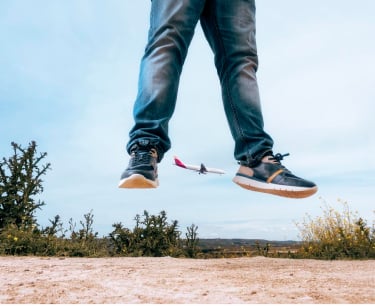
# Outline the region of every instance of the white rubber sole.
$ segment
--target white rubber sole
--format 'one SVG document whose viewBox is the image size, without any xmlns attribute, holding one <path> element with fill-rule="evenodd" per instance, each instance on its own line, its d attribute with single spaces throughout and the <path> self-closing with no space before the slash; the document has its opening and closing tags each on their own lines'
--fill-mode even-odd
<svg viewBox="0 0 375 306">
<path fill-rule="evenodd" d="M 151 188 L 156 188 L 160 185 L 159 184 L 158 180 L 154 181 L 150 180 L 139 174 L 134 174 L 129 177 L 121 180 L 118 185 L 119 188 L 140 189 Z"/>
<path fill-rule="evenodd" d="M 261 182 L 240 176 L 236 175 L 232 181 L 237 184 L 243 188 L 254 191 L 276 195 L 284 197 L 293 198 L 305 198 L 310 196 L 316 193 L 318 189 L 316 186 L 311 188 L 305 187 L 288 186 Z"/>
</svg>

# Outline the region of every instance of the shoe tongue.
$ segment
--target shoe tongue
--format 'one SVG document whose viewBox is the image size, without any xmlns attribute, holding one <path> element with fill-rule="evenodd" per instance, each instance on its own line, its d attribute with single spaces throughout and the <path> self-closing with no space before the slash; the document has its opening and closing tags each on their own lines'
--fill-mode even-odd
<svg viewBox="0 0 375 306">
<path fill-rule="evenodd" d="M 278 163 L 274 158 L 272 155 L 268 155 L 264 157 L 263 156 L 262 161 L 263 163 L 267 163 L 276 164 Z"/>
<path fill-rule="evenodd" d="M 158 154 L 156 149 L 155 148 L 151 148 L 150 153 L 151 151 L 151 153 L 156 159 L 158 156 Z"/>
</svg>

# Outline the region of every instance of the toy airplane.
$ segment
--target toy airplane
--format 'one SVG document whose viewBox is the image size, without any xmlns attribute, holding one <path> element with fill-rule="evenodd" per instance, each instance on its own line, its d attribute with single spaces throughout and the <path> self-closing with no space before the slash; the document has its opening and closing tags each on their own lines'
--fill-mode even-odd
<svg viewBox="0 0 375 306">
<path fill-rule="evenodd" d="M 223 170 L 214 168 L 207 168 L 202 162 L 200 166 L 184 164 L 179 158 L 175 156 L 174 159 L 174 165 L 178 166 L 179 167 L 195 171 L 199 173 L 200 174 L 212 173 L 221 174 L 225 174 L 225 172 Z"/>
</svg>

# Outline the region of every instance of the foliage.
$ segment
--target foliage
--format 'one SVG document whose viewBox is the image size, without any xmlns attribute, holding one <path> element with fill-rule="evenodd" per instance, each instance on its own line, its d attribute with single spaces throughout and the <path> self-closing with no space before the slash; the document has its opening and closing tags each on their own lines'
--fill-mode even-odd
<svg viewBox="0 0 375 306">
<path fill-rule="evenodd" d="M 142 216 L 138 215 L 135 218 L 136 224 L 133 231 L 123 226 L 122 223 L 117 223 L 113 224 L 114 230 L 109 235 L 110 239 L 114 246 L 114 251 L 116 255 L 137 256 L 153 256 L 157 257 L 162 256 L 177 256 L 182 255 L 181 247 L 180 234 L 177 221 L 172 221 L 170 225 L 167 220 L 167 216 L 165 211 L 161 211 L 159 215 L 151 215 L 145 210 Z"/>
<path fill-rule="evenodd" d="M 18 255 L 35 254 L 35 250 L 38 249 L 39 241 L 40 236 L 37 229 L 24 228 L 20 228 L 14 224 L 8 224 L 0 233 L 0 253 L 8 255 Z"/>
<path fill-rule="evenodd" d="M 350 210 L 348 203 L 339 200 L 343 207 L 343 211 L 339 212 L 326 204 L 323 210 L 323 216 L 313 219 L 308 215 L 301 224 L 297 224 L 303 243 L 300 253 L 302 257 L 308 257 L 325 259 L 356 258 L 375 258 L 375 231 L 374 224 L 371 228 L 364 219 L 359 217 L 357 212 Z"/>
<path fill-rule="evenodd" d="M 198 226 L 192 224 L 185 234 L 185 239 L 181 239 L 181 233 L 178 229 L 178 221 L 168 221 L 166 212 L 162 211 L 157 215 L 151 215 L 145 210 L 142 216 L 136 214 L 134 230 L 124 227 L 121 222 L 113 224 L 114 229 L 107 237 L 99 238 L 93 227 L 94 217 L 92 211 L 84 215 L 84 220 L 79 222 L 79 229 L 73 219 L 69 219 L 69 226 L 66 230 L 58 214 L 50 221 L 50 225 L 40 229 L 35 216 L 36 211 L 46 204 L 35 198 L 43 192 L 42 178 L 50 168 L 50 163 L 41 163 L 48 153 L 37 153 L 37 145 L 33 140 L 26 149 L 12 142 L 13 156 L 0 159 L 0 254 L 11 255 L 66 256 L 85 256 L 89 257 L 112 256 L 166 256 L 200 258 L 215 258 L 249 256 L 300 258 L 335 259 L 348 258 L 352 259 L 375 258 L 375 224 L 371 226 L 355 212 L 351 211 L 347 203 L 340 201 L 343 206 L 343 212 L 335 210 L 326 204 L 322 216 L 314 219 L 308 215 L 301 224 L 297 224 L 302 240 L 300 244 L 287 245 L 276 242 L 261 241 L 249 242 L 230 239 L 225 244 L 213 245 L 206 240 L 204 244 L 198 238 Z"/>
<path fill-rule="evenodd" d="M 39 200 L 37 201 L 33 198 L 43 191 L 42 178 L 50 167 L 49 163 L 40 166 L 41 161 L 46 157 L 47 153 L 42 153 L 37 156 L 37 146 L 35 141 L 32 141 L 27 148 L 23 148 L 12 141 L 13 155 L 9 158 L 3 158 L 0 162 L 0 231 L 9 225 L 14 225 L 20 229 L 27 230 L 31 229 L 36 224 L 35 215 L 36 210 L 46 204 Z"/>
<path fill-rule="evenodd" d="M 200 249 L 198 245 L 199 243 L 198 233 L 197 232 L 198 226 L 197 226 L 193 224 L 189 227 L 187 227 L 187 233 L 185 233 L 186 238 L 185 243 L 185 251 L 188 257 L 192 258 L 196 258 L 198 255 L 200 251 Z"/>
<path fill-rule="evenodd" d="M 84 215 L 85 221 L 80 221 L 82 228 L 76 232 L 75 228 L 75 224 L 71 218 L 69 222 L 70 226 L 69 230 L 64 230 L 63 225 L 58 214 L 53 220 L 49 220 L 52 224 L 41 230 L 36 227 L 32 228 L 20 228 L 13 224 L 9 225 L 0 232 L 0 254 L 11 255 L 27 255 L 50 256 L 71 256 L 88 257 L 109 256 L 108 248 L 106 239 L 99 239 L 92 229 L 93 217 L 92 211 Z M 68 237 L 65 235 L 70 232 Z"/>
<path fill-rule="evenodd" d="M 255 247 L 256 245 L 257 255 L 261 256 L 268 257 L 271 245 L 269 244 L 271 243 L 266 243 L 265 246 L 261 246 L 261 245 L 258 240 L 257 242 L 256 240 Z"/>
</svg>

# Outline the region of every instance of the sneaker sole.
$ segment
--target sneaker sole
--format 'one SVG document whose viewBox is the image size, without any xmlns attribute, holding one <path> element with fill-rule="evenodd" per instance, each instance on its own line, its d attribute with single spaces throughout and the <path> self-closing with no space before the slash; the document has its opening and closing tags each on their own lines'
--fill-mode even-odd
<svg viewBox="0 0 375 306">
<path fill-rule="evenodd" d="M 157 188 L 159 184 L 157 180 L 153 181 L 146 178 L 142 175 L 138 174 L 131 175 L 131 176 L 121 180 L 118 185 L 119 188 L 131 188 L 135 189 L 136 188 L 140 189 L 151 188 Z"/>
<path fill-rule="evenodd" d="M 254 191 L 276 195 L 289 198 L 305 198 L 310 196 L 316 193 L 318 189 L 317 187 L 301 187 L 281 185 L 269 183 L 265 183 L 254 180 L 240 176 L 235 176 L 232 181 L 243 188 Z"/>
</svg>

